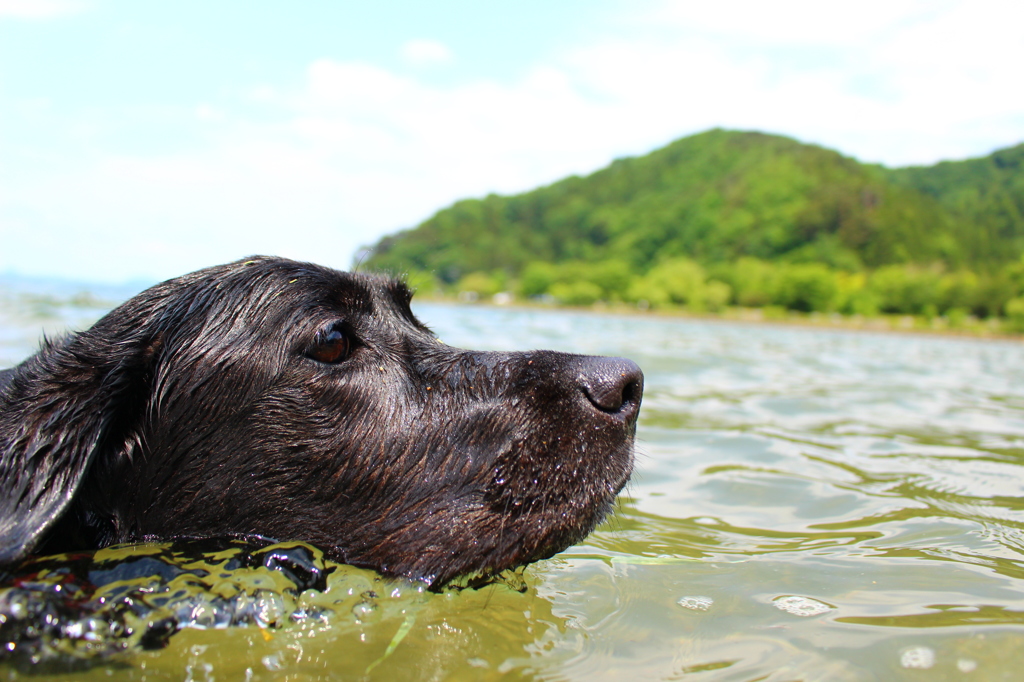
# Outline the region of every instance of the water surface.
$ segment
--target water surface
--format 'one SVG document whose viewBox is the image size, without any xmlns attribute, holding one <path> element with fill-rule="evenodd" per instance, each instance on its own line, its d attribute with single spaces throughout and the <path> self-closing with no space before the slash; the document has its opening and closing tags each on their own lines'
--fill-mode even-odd
<svg viewBox="0 0 1024 682">
<path fill-rule="evenodd" d="M 481 349 L 546 349 L 625 356 L 639 362 L 647 377 L 638 435 L 638 470 L 618 506 L 618 512 L 583 544 L 530 567 L 511 583 L 434 595 L 413 584 L 382 581 L 366 571 L 343 573 L 318 600 L 331 607 L 323 617 L 224 629 L 186 628 L 162 650 L 138 652 L 121 660 L 83 667 L 73 679 L 456 679 L 901 680 L 1020 679 L 1024 655 L 1024 346 L 1014 343 L 565 312 L 419 304 L 417 313 L 450 345 Z M 41 317 L 13 293 L 0 298 L 0 363 L 10 364 L 31 351 L 41 325 L 84 324 L 104 306 L 74 303 L 70 292 Z M 0 677 L 21 678 L 24 668 L 0 667 Z"/>
</svg>

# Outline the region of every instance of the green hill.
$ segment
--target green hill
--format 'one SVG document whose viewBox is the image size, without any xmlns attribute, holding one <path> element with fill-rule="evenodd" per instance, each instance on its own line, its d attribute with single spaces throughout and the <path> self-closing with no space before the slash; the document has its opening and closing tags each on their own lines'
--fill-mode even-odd
<svg viewBox="0 0 1024 682">
<path fill-rule="evenodd" d="M 942 162 L 934 166 L 902 168 L 889 171 L 888 178 L 896 184 L 914 189 L 937 200 L 957 228 L 955 235 L 966 262 L 976 265 L 989 266 L 1016 259 L 1024 252 L 1024 143 L 1013 147 L 997 151 L 985 157 L 956 162 Z"/>
<path fill-rule="evenodd" d="M 379 240 L 364 265 L 370 269 L 411 273 L 416 281 L 463 289 L 471 285 L 483 295 L 507 288 L 526 296 L 547 293 L 572 304 L 601 299 L 697 306 L 778 304 L 797 309 L 888 310 L 968 309 L 984 315 L 1003 311 L 1008 300 L 1021 293 L 1015 284 L 1024 242 L 1024 144 L 980 159 L 896 170 L 861 163 L 837 152 L 776 135 L 716 129 L 679 140 L 646 156 L 620 159 L 589 176 L 568 178 L 524 194 L 459 201 L 414 228 Z M 815 278 L 832 281 L 815 301 L 802 300 Z M 685 293 L 700 279 L 703 293 Z M 900 296 L 913 298 L 913 304 L 893 303 Z M 892 288 L 920 290 L 894 295 Z M 806 282 L 784 284 L 785 276 Z"/>
</svg>

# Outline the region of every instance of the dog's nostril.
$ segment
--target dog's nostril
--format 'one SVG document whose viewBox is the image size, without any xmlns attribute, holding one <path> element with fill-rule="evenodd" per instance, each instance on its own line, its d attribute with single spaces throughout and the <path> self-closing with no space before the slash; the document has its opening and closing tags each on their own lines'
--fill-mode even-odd
<svg viewBox="0 0 1024 682">
<path fill-rule="evenodd" d="M 590 402 L 599 409 L 606 412 L 616 413 L 628 408 L 634 410 L 638 408 L 643 389 L 643 373 L 635 363 L 623 358 L 615 358 L 593 357 L 586 360 L 582 367 L 581 386 Z"/>
</svg>

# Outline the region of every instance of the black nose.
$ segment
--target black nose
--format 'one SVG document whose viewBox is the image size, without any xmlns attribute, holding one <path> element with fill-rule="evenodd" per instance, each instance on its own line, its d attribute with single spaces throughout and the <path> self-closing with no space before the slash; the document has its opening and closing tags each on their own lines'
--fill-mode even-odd
<svg viewBox="0 0 1024 682">
<path fill-rule="evenodd" d="M 598 409 L 604 412 L 630 417 L 638 412 L 642 395 L 644 376 L 638 365 L 628 359 L 603 357 L 586 357 L 581 364 L 579 381 L 580 385 L 590 402 Z"/>
</svg>

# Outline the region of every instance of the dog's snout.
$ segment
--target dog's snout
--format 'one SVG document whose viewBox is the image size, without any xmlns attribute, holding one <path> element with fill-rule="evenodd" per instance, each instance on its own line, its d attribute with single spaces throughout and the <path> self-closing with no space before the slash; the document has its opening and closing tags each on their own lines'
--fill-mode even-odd
<svg viewBox="0 0 1024 682">
<path fill-rule="evenodd" d="M 643 374 L 638 365 L 630 360 L 622 358 L 594 357 L 587 359 L 581 368 L 580 384 L 589 401 L 598 409 L 604 412 L 626 416 L 635 415 L 638 411 L 643 390 Z"/>
</svg>

